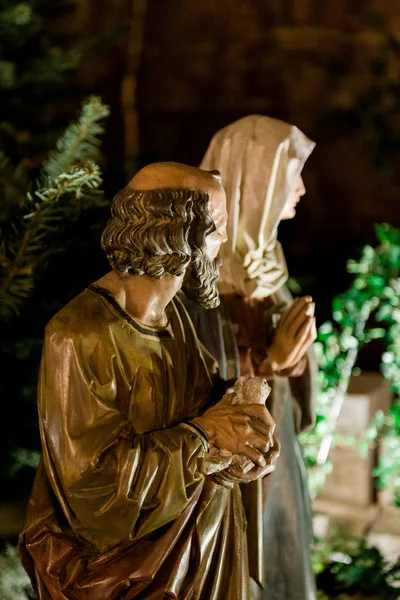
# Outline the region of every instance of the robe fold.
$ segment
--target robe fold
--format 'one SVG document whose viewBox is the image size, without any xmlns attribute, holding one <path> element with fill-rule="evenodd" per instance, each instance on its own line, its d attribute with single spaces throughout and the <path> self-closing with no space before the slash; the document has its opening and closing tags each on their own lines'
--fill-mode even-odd
<svg viewBox="0 0 400 600">
<path fill-rule="evenodd" d="M 22 560 L 40 600 L 115 600 L 175 598 L 181 600 L 249 600 L 249 579 L 244 510 L 239 485 L 228 490 L 200 473 L 198 466 L 207 449 L 207 441 L 199 434 L 185 427 L 184 421 L 202 413 L 212 401 L 212 371 L 184 307 L 176 298 L 167 307 L 168 325 L 162 329 L 151 328 L 131 318 L 120 306 L 109 292 L 97 286 L 91 286 L 66 306 L 51 320 L 46 329 L 39 384 L 38 407 L 43 456 L 36 478 L 20 543 Z"/>
<path fill-rule="evenodd" d="M 272 389 L 266 403 L 276 423 L 275 434 L 282 445 L 275 472 L 262 480 L 254 481 L 241 487 L 248 524 L 247 536 L 250 574 L 258 586 L 252 585 L 253 600 L 316 600 L 315 582 L 312 570 L 311 555 L 313 538 L 311 507 L 308 493 L 305 468 L 297 435 L 314 421 L 315 407 L 314 381 L 316 377 L 316 363 L 311 349 L 298 364 L 279 375 L 275 375 L 266 348 L 270 344 L 279 314 L 291 303 L 291 297 L 285 286 L 275 294 L 263 299 L 244 298 L 234 294 L 221 296 L 221 307 L 206 311 L 186 298 L 182 298 L 201 342 L 218 361 L 221 377 L 227 380 L 235 379 L 241 375 L 257 375 L 268 379 Z"/>
</svg>

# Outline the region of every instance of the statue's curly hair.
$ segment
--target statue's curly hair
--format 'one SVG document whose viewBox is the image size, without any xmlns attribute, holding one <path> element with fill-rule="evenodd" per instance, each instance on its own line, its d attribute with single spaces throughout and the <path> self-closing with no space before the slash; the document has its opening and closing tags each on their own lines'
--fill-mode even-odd
<svg viewBox="0 0 400 600">
<path fill-rule="evenodd" d="M 131 189 L 126 187 L 115 196 L 111 209 L 111 217 L 102 234 L 101 244 L 113 269 L 122 274 L 144 274 L 157 279 L 167 275 L 178 276 L 183 274 L 190 263 L 197 263 L 202 257 L 206 237 L 216 229 L 209 208 L 210 198 L 207 193 L 188 189 L 167 188 L 145 191 Z"/>
</svg>

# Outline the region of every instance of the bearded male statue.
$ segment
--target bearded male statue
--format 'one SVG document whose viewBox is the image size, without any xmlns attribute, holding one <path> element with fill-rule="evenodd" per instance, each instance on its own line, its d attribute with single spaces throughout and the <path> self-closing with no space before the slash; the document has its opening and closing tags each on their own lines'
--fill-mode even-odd
<svg viewBox="0 0 400 600">
<path fill-rule="evenodd" d="M 38 470 L 20 543 L 21 558 L 40 600 L 153 600 L 167 598 L 185 600 L 246 600 L 250 599 L 245 517 L 238 481 L 251 481 L 272 472 L 278 452 L 273 420 L 264 405 L 234 403 L 232 394 L 220 395 L 214 362 L 199 343 L 187 313 L 176 294 L 180 289 L 204 307 L 217 307 L 218 252 L 226 237 L 225 195 L 218 174 L 171 162 L 145 166 L 115 198 L 101 242 L 113 270 L 83 291 L 51 319 L 46 328 L 39 383 L 38 404 L 43 457 Z M 215 449 L 248 458 L 255 466 L 241 475 L 228 464 L 218 465 L 209 476 L 200 467 Z"/>
</svg>

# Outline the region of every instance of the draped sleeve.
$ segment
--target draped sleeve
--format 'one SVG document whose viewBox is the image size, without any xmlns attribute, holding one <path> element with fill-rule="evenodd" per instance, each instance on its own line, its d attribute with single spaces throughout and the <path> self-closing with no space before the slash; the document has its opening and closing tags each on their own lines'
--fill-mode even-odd
<svg viewBox="0 0 400 600">
<path fill-rule="evenodd" d="M 58 328 L 48 326 L 42 359 L 39 389 L 39 410 L 44 461 L 51 485 L 74 531 L 90 541 L 105 539 L 118 541 L 136 539 L 157 529 L 178 517 L 200 491 L 204 480 L 197 467 L 198 461 L 204 454 L 206 445 L 200 436 L 179 425 L 137 434 L 128 410 L 122 409 L 124 396 L 139 394 L 146 383 L 138 364 L 133 383 L 127 380 L 111 334 L 100 337 L 95 330 L 91 335 L 63 331 L 58 324 Z"/>
</svg>

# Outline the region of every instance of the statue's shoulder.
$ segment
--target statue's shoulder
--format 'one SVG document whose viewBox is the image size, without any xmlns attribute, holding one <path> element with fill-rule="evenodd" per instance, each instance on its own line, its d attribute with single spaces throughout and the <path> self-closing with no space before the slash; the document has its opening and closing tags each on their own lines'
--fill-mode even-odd
<svg viewBox="0 0 400 600">
<path fill-rule="evenodd" d="M 64 338 L 85 337 L 89 335 L 96 335 L 105 330 L 104 326 L 107 321 L 114 318 L 103 299 L 89 287 L 84 290 L 69 302 L 57 313 L 52 318 L 46 326 L 46 337 L 57 335 Z"/>
</svg>

